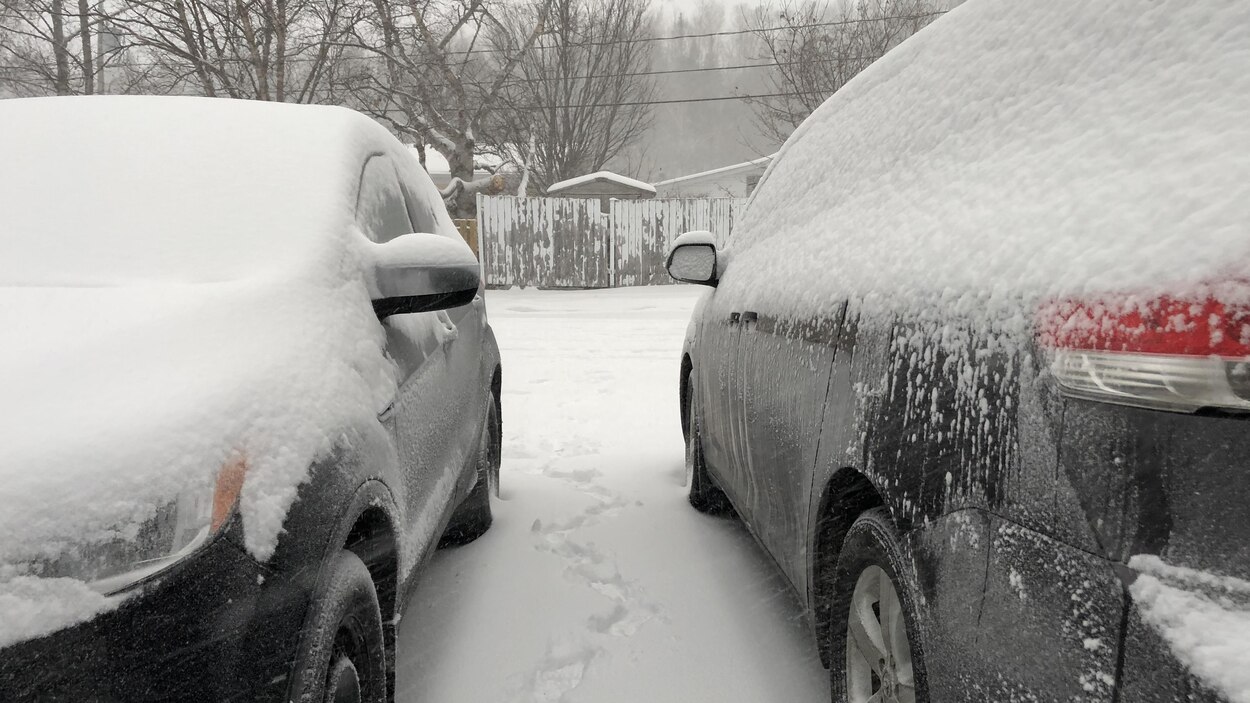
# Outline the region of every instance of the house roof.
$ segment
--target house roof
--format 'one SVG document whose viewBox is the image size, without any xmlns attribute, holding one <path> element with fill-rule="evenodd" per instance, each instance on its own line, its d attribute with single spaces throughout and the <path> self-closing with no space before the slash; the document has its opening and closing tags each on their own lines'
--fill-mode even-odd
<svg viewBox="0 0 1250 703">
<path fill-rule="evenodd" d="M 674 178 L 658 182 L 654 186 L 659 187 L 671 186 L 718 176 L 729 175 L 741 171 L 750 171 L 765 168 L 775 156 L 774 154 L 758 158 L 753 160 Z"/>
<path fill-rule="evenodd" d="M 434 175 L 450 175 L 450 166 L 446 158 L 432 146 L 427 146 L 425 150 L 426 166 L 427 173 Z M 497 168 L 503 163 L 503 159 L 497 156 L 488 154 L 476 154 L 474 158 L 475 171 L 481 171 Z M 409 149 L 416 155 L 416 145 L 408 145 Z"/>
<path fill-rule="evenodd" d="M 549 194 L 575 186 L 596 181 L 607 181 L 653 194 L 657 191 L 652 185 L 608 171 L 599 171 L 593 173 L 568 179 L 555 183 L 548 187 L 547 192 Z"/>
</svg>

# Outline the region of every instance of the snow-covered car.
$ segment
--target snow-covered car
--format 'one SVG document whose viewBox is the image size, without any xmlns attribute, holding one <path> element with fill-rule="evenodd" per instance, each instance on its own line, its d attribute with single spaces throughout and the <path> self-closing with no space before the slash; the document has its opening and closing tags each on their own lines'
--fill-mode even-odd
<svg viewBox="0 0 1250 703">
<path fill-rule="evenodd" d="M 348 109 L 191 98 L 97 97 L 0 100 L 0 389 L 0 700 L 223 700 L 386 701 L 394 692 L 395 628 L 417 568 L 438 544 L 468 542 L 489 528 L 500 445 L 500 359 L 484 305 L 479 263 L 455 229 L 436 188 L 410 152 L 376 122 Z"/>
<path fill-rule="evenodd" d="M 808 607 L 835 701 L 1250 701 L 1250 277 L 1250 4 L 1233 2 L 1004 2 L 969 0 L 897 48 L 843 87 L 799 127 L 774 160 L 728 241 L 693 232 L 676 240 L 667 264 L 675 279 L 711 286 L 691 320 L 679 378 L 691 502 L 702 511 L 736 511 Z"/>
</svg>

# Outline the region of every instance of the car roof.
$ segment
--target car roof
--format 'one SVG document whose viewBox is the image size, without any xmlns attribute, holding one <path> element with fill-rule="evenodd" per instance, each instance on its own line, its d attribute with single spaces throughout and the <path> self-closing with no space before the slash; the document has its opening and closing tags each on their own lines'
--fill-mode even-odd
<svg viewBox="0 0 1250 703">
<path fill-rule="evenodd" d="M 381 153 L 412 160 L 396 139 L 374 121 L 347 108 L 186 97 L 96 96 L 0 100 L 0 162 L 0 233 L 9 255 L 0 264 L 0 282 L 44 284 L 64 278 L 71 283 L 98 282 L 110 266 L 98 265 L 98 256 L 113 254 L 100 238 L 115 238 L 117 252 L 111 268 L 124 278 L 126 270 L 150 271 L 164 266 L 165 258 L 184 269 L 189 259 L 202 260 L 207 279 L 235 271 L 237 262 L 275 260 L 317 233 L 346 231 L 352 221 L 362 165 L 372 155 Z M 94 250 L 76 263 L 75 249 Z"/>
</svg>

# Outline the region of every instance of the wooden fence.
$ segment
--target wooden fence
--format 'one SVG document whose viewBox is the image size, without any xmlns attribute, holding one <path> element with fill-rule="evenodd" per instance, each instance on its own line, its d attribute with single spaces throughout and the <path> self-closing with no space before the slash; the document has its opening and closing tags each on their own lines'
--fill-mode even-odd
<svg viewBox="0 0 1250 703">
<path fill-rule="evenodd" d="M 662 264 L 674 238 L 686 231 L 709 230 L 722 246 L 733 228 L 733 222 L 745 204 L 745 199 L 702 199 L 620 200 L 611 202 L 610 213 L 602 214 L 598 199 L 491 196 L 478 195 L 477 235 L 487 283 L 492 286 L 535 286 L 553 288 L 593 288 L 670 283 Z"/>
<path fill-rule="evenodd" d="M 455 219 L 453 221 L 459 233 L 475 254 L 480 260 L 481 256 L 479 251 L 478 234 L 477 236 L 478 227 L 476 219 Z"/>
</svg>

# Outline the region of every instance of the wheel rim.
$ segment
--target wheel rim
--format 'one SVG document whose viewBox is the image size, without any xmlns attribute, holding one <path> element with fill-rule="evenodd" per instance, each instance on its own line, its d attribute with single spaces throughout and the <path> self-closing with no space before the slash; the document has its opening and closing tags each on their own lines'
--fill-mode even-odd
<svg viewBox="0 0 1250 703">
<path fill-rule="evenodd" d="M 916 703 L 915 686 L 910 644 L 903 609 L 892 580 L 879 566 L 871 565 L 859 575 L 851 600 L 846 637 L 846 685 L 849 703 Z"/>
<path fill-rule="evenodd" d="M 326 703 L 358 703 L 362 702 L 361 687 L 358 673 L 351 659 L 343 653 L 336 653 L 335 659 L 331 665 L 327 681 L 326 696 Z"/>
</svg>

